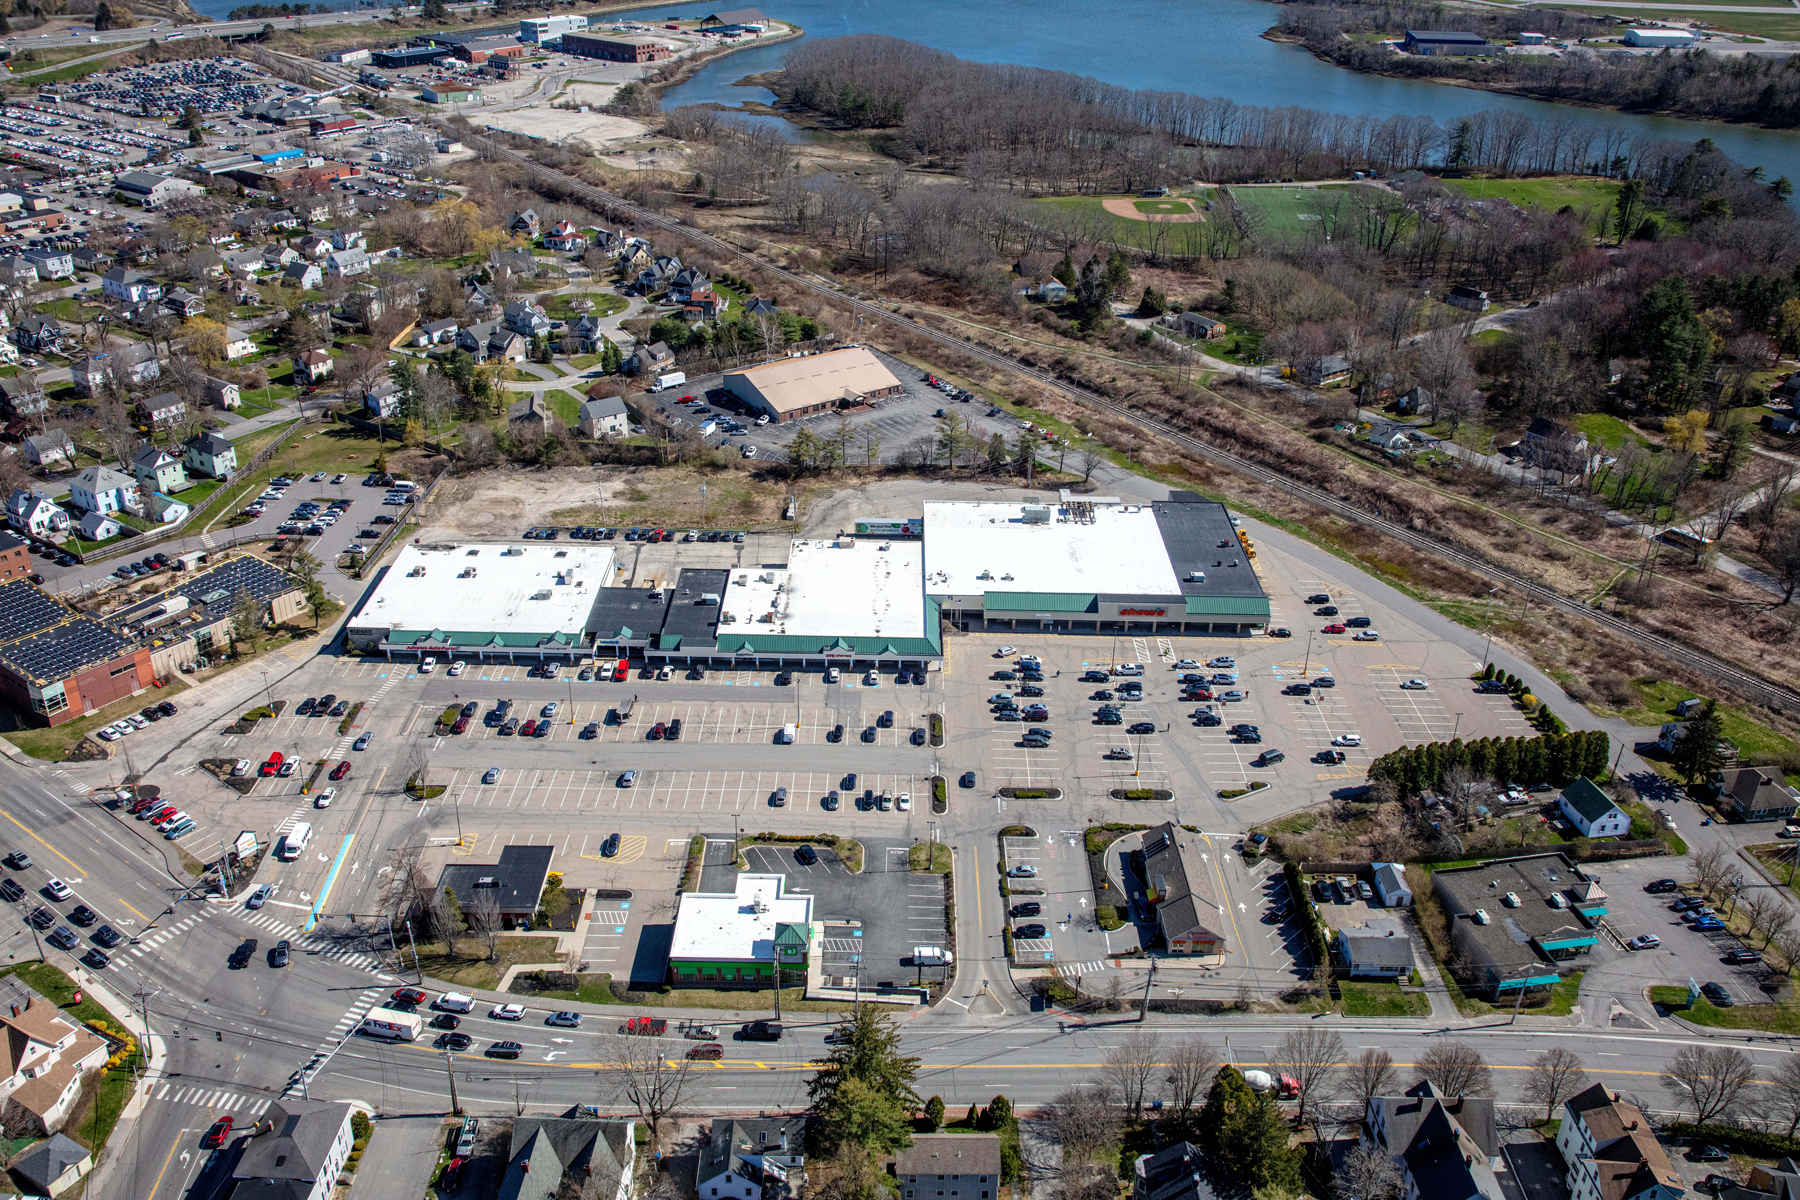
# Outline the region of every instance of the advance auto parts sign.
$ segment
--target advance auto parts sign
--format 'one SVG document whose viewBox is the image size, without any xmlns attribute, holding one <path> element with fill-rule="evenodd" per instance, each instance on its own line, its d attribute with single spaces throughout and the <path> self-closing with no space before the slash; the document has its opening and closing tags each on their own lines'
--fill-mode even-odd
<svg viewBox="0 0 1800 1200">
<path fill-rule="evenodd" d="M 917 538 L 922 536 L 922 516 L 921 518 L 860 520 L 855 522 L 854 533 L 860 536 L 875 536 Z"/>
</svg>

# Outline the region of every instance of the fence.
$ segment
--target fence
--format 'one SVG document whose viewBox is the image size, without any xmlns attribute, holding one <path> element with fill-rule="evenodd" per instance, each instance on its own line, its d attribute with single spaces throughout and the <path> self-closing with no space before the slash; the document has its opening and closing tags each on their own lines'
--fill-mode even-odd
<svg viewBox="0 0 1800 1200">
<path fill-rule="evenodd" d="M 402 508 L 394 525 L 387 527 L 382 536 L 361 555 L 352 577 L 361 580 L 366 564 L 378 562 L 405 530 L 409 522 L 423 511 L 425 504 L 448 473 L 447 469 L 438 473 L 423 490 L 413 494 Z"/>
</svg>

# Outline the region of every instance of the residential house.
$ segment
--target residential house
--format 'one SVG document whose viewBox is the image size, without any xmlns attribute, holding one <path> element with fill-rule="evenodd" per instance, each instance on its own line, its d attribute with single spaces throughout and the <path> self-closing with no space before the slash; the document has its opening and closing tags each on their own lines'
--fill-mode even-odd
<svg viewBox="0 0 1800 1200">
<path fill-rule="evenodd" d="M 1570 1200 L 1681 1200 L 1687 1188 L 1640 1108 L 1600 1084 L 1594 1084 L 1566 1101 L 1555 1141 L 1566 1167 L 1565 1182 Z"/>
<path fill-rule="evenodd" d="M 35 466 L 46 467 L 72 462 L 75 454 L 75 447 L 69 435 L 64 430 L 52 430 L 42 434 L 28 436 L 21 440 L 21 452 L 26 461 Z"/>
<path fill-rule="evenodd" d="M 1784 435 L 1789 435 L 1800 431 L 1800 418 L 1791 413 L 1765 413 L 1760 420 L 1760 425 L 1771 432 Z"/>
<path fill-rule="evenodd" d="M 23 251 L 20 256 L 26 262 L 35 267 L 40 281 L 72 278 L 75 273 L 74 259 L 70 253 L 50 247 L 41 247 Z"/>
<path fill-rule="evenodd" d="M 251 236 L 259 235 L 269 228 L 269 221 L 262 211 L 255 209 L 249 209 L 231 216 L 230 225 L 237 234 Z"/>
<path fill-rule="evenodd" d="M 1320 359 L 1300 364 L 1296 373 L 1304 384 L 1316 387 L 1327 386 L 1345 381 L 1350 377 L 1351 365 L 1347 359 L 1338 355 L 1327 355 Z"/>
<path fill-rule="evenodd" d="M 101 250 L 82 247 L 71 252 L 72 263 L 77 271 L 101 275 L 115 263 L 114 255 Z"/>
<path fill-rule="evenodd" d="M 1152 1154 L 1139 1155 L 1134 1165 L 1132 1184 L 1132 1200 L 1210 1200 L 1214 1194 L 1211 1187 L 1203 1182 L 1206 1177 L 1206 1157 L 1198 1147 L 1183 1140 Z"/>
<path fill-rule="evenodd" d="M 541 438 L 549 434 L 553 418 L 541 393 L 532 393 L 525 398 L 512 404 L 508 411 L 508 429 L 514 438 L 523 441 Z"/>
<path fill-rule="evenodd" d="M 556 223 L 542 241 L 546 248 L 561 251 L 579 251 L 586 248 L 588 240 L 571 221 L 561 220 Z"/>
<path fill-rule="evenodd" d="M 551 322 L 541 307 L 528 300 L 519 299 L 508 303 L 503 312 L 503 320 L 506 327 L 528 338 L 542 336 L 550 332 Z"/>
<path fill-rule="evenodd" d="M 138 485 L 132 478 L 106 466 L 93 466 L 85 469 L 72 480 L 70 487 L 71 500 L 75 506 L 85 511 L 104 513 L 136 510 L 139 502 Z"/>
<path fill-rule="evenodd" d="M 454 344 L 461 324 L 453 317 L 440 320 L 428 322 L 420 326 L 413 337 L 413 345 L 420 346 Z"/>
<path fill-rule="evenodd" d="M 1205 340 L 1212 340 L 1223 337 L 1228 331 L 1224 322 L 1190 311 L 1170 314 L 1164 318 L 1167 323 L 1185 336 Z"/>
<path fill-rule="evenodd" d="M 5 258 L 0 258 L 0 285 L 15 292 L 23 292 L 35 285 L 39 280 L 37 266 L 20 256 L 10 256 Z"/>
<path fill-rule="evenodd" d="M 1044 278 L 1037 283 L 1033 291 L 1034 295 L 1041 301 L 1048 304 L 1060 304 L 1066 301 L 1068 292 L 1067 286 L 1053 275 Z"/>
<path fill-rule="evenodd" d="M 711 285 L 705 274 L 695 267 L 688 266 L 681 269 L 668 279 L 669 300 L 675 303 L 687 303 L 693 292 L 698 291 L 709 290 Z"/>
<path fill-rule="evenodd" d="M 302 197 L 295 202 L 295 216 L 301 221 L 312 223 L 329 220 L 332 214 L 332 203 L 327 197 Z"/>
<path fill-rule="evenodd" d="M 60 352 L 67 332 L 54 318 L 36 314 L 28 314 L 20 319 L 14 331 L 14 341 L 23 350 L 53 353 Z"/>
<path fill-rule="evenodd" d="M 577 1191 L 600 1200 L 628 1200 L 632 1194 L 635 1159 L 635 1122 L 629 1119 L 598 1119 L 518 1116 L 513 1120 L 507 1167 L 495 1196 L 500 1200 L 548 1200 Z"/>
<path fill-rule="evenodd" d="M 576 338 L 580 343 L 580 351 L 586 353 L 597 352 L 603 349 L 607 340 L 602 330 L 601 319 L 588 312 L 577 319 L 567 328 L 567 335 Z"/>
<path fill-rule="evenodd" d="M 333 250 L 346 250 L 355 248 L 366 249 L 366 233 L 363 229 L 347 226 L 331 230 L 329 237 Z"/>
<path fill-rule="evenodd" d="M 1412 449 L 1409 426 L 1383 421 L 1374 421 L 1364 435 L 1365 440 L 1370 444 L 1390 453 L 1405 453 Z"/>
<path fill-rule="evenodd" d="M 102 542 L 118 536 L 122 528 L 121 524 L 110 516 L 97 512 L 88 512 L 80 518 L 75 527 L 81 538 L 91 542 Z"/>
<path fill-rule="evenodd" d="M 630 415 L 622 399 L 616 396 L 592 396 L 580 405 L 578 429 L 582 437 L 593 439 L 608 437 L 624 437 L 629 433 Z"/>
<path fill-rule="evenodd" d="M 1220 909 L 1212 891 L 1212 875 L 1201 858 L 1202 847 L 1196 838 L 1170 821 L 1144 832 L 1142 847 L 1142 873 L 1147 885 L 1146 899 L 1155 906 L 1157 923 L 1163 934 L 1168 955 L 1224 955 L 1227 941 L 1220 928 Z"/>
<path fill-rule="evenodd" d="M 34 570 L 30 554 L 30 545 L 26 540 L 11 533 L 0 532 L 0 584 L 28 577 Z"/>
<path fill-rule="evenodd" d="M 946 1200 L 990 1200 L 998 1195 L 1001 1182 L 1001 1149 L 999 1135 L 990 1133 L 973 1135 L 953 1134 L 914 1135 L 909 1146 L 897 1152 L 890 1168 L 904 1200 L 936 1200 L 940 1192 Z"/>
<path fill-rule="evenodd" d="M 241 328 L 227 324 L 225 328 L 225 349 L 227 361 L 252 355 L 257 351 L 250 334 Z"/>
<path fill-rule="evenodd" d="M 465 295 L 465 307 L 473 314 L 482 315 L 499 306 L 499 298 L 490 286 L 477 283 L 468 283 Z"/>
<path fill-rule="evenodd" d="M 312 349 L 296 355 L 293 360 L 293 369 L 295 376 L 313 384 L 331 376 L 334 368 L 334 362 L 330 354 L 324 349 Z"/>
<path fill-rule="evenodd" d="M 231 1194 L 238 1197 L 268 1197 L 272 1200 L 329 1200 L 337 1188 L 338 1178 L 350 1155 L 354 1141 L 351 1105 L 310 1101 L 287 1095 L 274 1101 L 252 1122 L 244 1124 L 251 1136 L 237 1141 L 238 1155 L 231 1169 L 235 1187 Z"/>
<path fill-rule="evenodd" d="M 1744 767 L 1723 772 L 1715 785 L 1718 789 L 1718 805 L 1732 818 L 1749 823 L 1791 818 L 1800 804 L 1800 792 L 1786 784 L 1783 774 L 1778 768 L 1760 767 Z"/>
<path fill-rule="evenodd" d="M 507 328 L 498 320 L 491 320 L 462 328 L 457 335 L 457 346 L 468 351 L 477 362 L 496 360 L 511 362 L 522 361 L 526 358 L 526 343 L 523 336 Z"/>
<path fill-rule="evenodd" d="M 6 508 L 8 524 L 16 530 L 43 539 L 66 533 L 72 527 L 69 515 L 47 492 L 27 488 L 14 489 L 8 499 Z"/>
<path fill-rule="evenodd" d="M 163 449 L 149 444 L 144 444 L 133 458 L 132 469 L 142 492 L 174 493 L 188 488 L 191 484 L 182 460 Z"/>
<path fill-rule="evenodd" d="M 760 316 L 764 315 L 773 316 L 781 311 L 777 305 L 762 296 L 754 296 L 745 303 L 744 312 L 752 316 Z"/>
<path fill-rule="evenodd" d="M 1371 1097 L 1366 1108 L 1362 1139 L 1389 1154 L 1401 1171 L 1403 1200 L 1504 1200 L 1495 1172 L 1500 1157 L 1491 1097 L 1447 1097 L 1425 1080 L 1400 1095 Z"/>
<path fill-rule="evenodd" d="M 238 468 L 234 444 L 216 432 L 206 431 L 188 438 L 183 444 L 185 463 L 190 472 L 216 479 L 228 479 Z"/>
<path fill-rule="evenodd" d="M 147 273 L 118 264 L 106 271 L 102 278 L 102 291 L 105 296 L 130 303 L 145 303 L 160 299 L 162 292 L 161 286 Z"/>
<path fill-rule="evenodd" d="M 1484 312 L 1488 304 L 1488 295 L 1485 291 L 1461 285 L 1455 285 L 1448 290 L 1444 297 L 1444 302 L 1453 307 L 1476 313 Z"/>
<path fill-rule="evenodd" d="M 116 371 L 123 372 L 130 384 L 143 384 L 159 379 L 161 372 L 161 365 L 153 346 L 143 342 L 129 342 L 115 339 L 109 341 L 105 349 L 76 361 L 71 368 L 71 378 L 77 395 L 90 398 L 100 394 L 106 386 L 109 375 Z"/>
<path fill-rule="evenodd" d="M 708 1141 L 701 1149 L 695 1178 L 698 1200 L 764 1200 L 766 1187 L 773 1185 L 777 1194 L 799 1192 L 804 1181 L 805 1117 L 724 1120 L 714 1120 Z"/>
<path fill-rule="evenodd" d="M 309 235 L 301 238 L 294 246 L 299 257 L 309 260 L 321 260 L 334 249 L 329 238 L 317 235 Z"/>
<path fill-rule="evenodd" d="M 370 268 L 369 257 L 366 251 L 359 247 L 337 250 L 325 258 L 325 272 L 336 277 L 350 278 L 367 273 Z"/>
<path fill-rule="evenodd" d="M 626 374 L 634 375 L 657 374 L 674 361 L 674 357 L 665 342 L 658 341 L 647 345 L 639 343 L 622 365 Z"/>
<path fill-rule="evenodd" d="M 709 289 L 691 292 L 683 309 L 684 318 L 695 320 L 716 320 L 728 307 L 728 298 Z"/>
<path fill-rule="evenodd" d="M 283 279 L 303 290 L 318 288 L 323 282 L 324 274 L 319 265 L 309 261 L 296 261 L 287 265 L 283 272 Z"/>
<path fill-rule="evenodd" d="M 1413 906 L 1413 893 L 1406 881 L 1404 865 L 1397 863 L 1371 863 L 1371 874 L 1374 890 L 1384 906 L 1392 908 Z"/>
<path fill-rule="evenodd" d="M 405 398 L 398 384 L 390 379 L 384 379 L 379 381 L 365 392 L 363 398 L 364 410 L 369 417 L 381 420 L 391 420 L 397 417 Z"/>
<path fill-rule="evenodd" d="M 178 425 L 187 419 L 188 410 L 184 397 L 179 393 L 170 391 L 140 401 L 136 409 L 148 424 L 157 430 L 166 429 Z"/>
<path fill-rule="evenodd" d="M 631 279 L 648 266 L 652 258 L 646 245 L 627 243 L 620 251 L 616 261 L 616 268 L 624 278 Z"/>
<path fill-rule="evenodd" d="M 227 411 L 234 411 L 241 406 L 241 394 L 238 384 L 209 376 L 202 376 L 202 385 L 204 402 L 213 407 Z"/>
<path fill-rule="evenodd" d="M 1553 420 L 1540 416 L 1533 420 L 1519 446 L 1522 454 L 1527 462 L 1537 466 L 1560 471 L 1583 471 L 1589 458 L 1589 442 L 1580 432 Z"/>
<path fill-rule="evenodd" d="M 1367 920 L 1359 927 L 1338 929 L 1331 948 L 1334 961 L 1345 968 L 1351 978 L 1405 979 L 1409 977 L 1415 964 L 1410 940 L 1398 920 Z"/>
<path fill-rule="evenodd" d="M 282 243 L 271 243 L 263 248 L 260 255 L 261 261 L 270 269 L 282 268 L 302 257 L 299 251 L 289 245 Z"/>
<path fill-rule="evenodd" d="M 636 287 L 641 292 L 647 294 L 663 290 L 674 277 L 682 271 L 682 264 L 678 258 L 671 256 L 659 256 L 637 274 Z"/>
<path fill-rule="evenodd" d="M 48 400 L 35 375 L 29 372 L 22 372 L 16 376 L 0 378 L 0 408 L 8 416 L 17 418 L 30 417 L 44 413 L 48 407 Z"/>
<path fill-rule="evenodd" d="M 56 1197 L 69 1190 L 93 1169 L 93 1157 L 87 1149 L 59 1132 L 32 1148 L 14 1162 L 11 1171 L 38 1195 Z"/>
<path fill-rule="evenodd" d="M 520 233 L 534 239 L 539 236 L 540 220 L 534 209 L 529 208 L 520 212 L 515 212 L 510 219 L 507 226 L 508 233 Z"/>
<path fill-rule="evenodd" d="M 178 287 L 163 297 L 161 305 L 169 311 L 184 318 L 189 318 L 200 315 L 205 309 L 205 301 L 203 297 L 193 293 L 184 288 Z"/>
<path fill-rule="evenodd" d="M 1630 832 L 1631 818 L 1586 777 L 1578 777 L 1561 791 L 1558 800 L 1558 807 L 1564 817 L 1583 837 L 1622 837 Z"/>
<path fill-rule="evenodd" d="M 1419 386 L 1414 386 L 1401 394 L 1395 402 L 1396 410 L 1400 415 L 1415 415 L 1434 407 L 1432 392 Z"/>
<path fill-rule="evenodd" d="M 541 260 L 537 259 L 529 250 L 521 249 L 490 252 L 489 265 L 496 278 L 504 277 L 503 273 L 509 273 L 522 279 L 534 278 L 542 272 Z"/>
<path fill-rule="evenodd" d="M 50 1002 L 27 994 L 22 1003 L 9 1003 L 10 1015 L 0 1015 L 0 1045 L 6 1046 L 5 1076 L 0 1078 L 0 1097 L 4 1097 L 4 1118 L 8 1128 L 21 1127 L 48 1134 L 58 1131 L 78 1095 L 83 1077 L 104 1064 L 108 1054 L 107 1042 L 67 1018 Z"/>
</svg>

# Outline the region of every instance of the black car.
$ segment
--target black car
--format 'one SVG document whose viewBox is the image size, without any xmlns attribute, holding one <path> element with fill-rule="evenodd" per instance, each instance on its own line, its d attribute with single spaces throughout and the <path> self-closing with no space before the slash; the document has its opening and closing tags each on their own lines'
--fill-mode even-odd
<svg viewBox="0 0 1800 1200">
<path fill-rule="evenodd" d="M 47 929 L 56 922 L 56 913 L 40 906 L 29 915 L 28 920 L 33 927 L 41 931 Z"/>
<path fill-rule="evenodd" d="M 1285 754 L 1276 748 L 1265 751 L 1252 762 L 1252 766 L 1265 767 L 1270 766 L 1285 759 Z"/>
<path fill-rule="evenodd" d="M 1243 744 L 1260 744 L 1262 740 L 1261 733 L 1253 731 L 1245 731 L 1232 734 L 1232 741 Z"/>
<path fill-rule="evenodd" d="M 1122 716 L 1116 713 L 1098 713 L 1095 718 L 1095 723 L 1099 725 L 1119 725 L 1123 724 L 1123 720 Z"/>
<path fill-rule="evenodd" d="M 1156 733 L 1156 728 L 1152 722 L 1136 722 L 1129 727 L 1128 732 L 1134 735 L 1146 735 Z"/>
<path fill-rule="evenodd" d="M 92 968 L 99 970 L 105 970 L 110 964 L 110 957 L 97 947 L 90 947 L 82 957 L 83 961 Z"/>
<path fill-rule="evenodd" d="M 79 939 L 67 926 L 59 926 L 45 939 L 53 945 L 65 950 L 74 950 L 78 945 Z"/>
<path fill-rule="evenodd" d="M 0 882 L 0 897 L 9 902 L 16 901 L 24 896 L 25 888 L 15 880 L 8 878 Z"/>
<path fill-rule="evenodd" d="M 463 705 L 460 711 L 460 716 L 464 718 L 473 718 L 479 710 L 477 701 L 472 700 Z"/>
<path fill-rule="evenodd" d="M 520 1057 L 524 1047 L 519 1043 L 511 1041 L 499 1041 L 490 1045 L 485 1052 L 488 1057 L 516 1059 Z"/>
<path fill-rule="evenodd" d="M 1013 905 L 1009 914 L 1014 918 L 1020 918 L 1035 917 L 1041 915 L 1041 903 L 1033 901 Z"/>
<path fill-rule="evenodd" d="M 1718 1146 L 1709 1144 L 1696 1147 L 1689 1155 L 1694 1161 L 1707 1162 L 1719 1162 L 1728 1161 L 1730 1156 L 1728 1152 Z"/>
<path fill-rule="evenodd" d="M 439 1013 L 430 1021 L 430 1027 L 445 1030 L 456 1030 L 460 1024 L 460 1017 L 450 1013 Z"/>
<path fill-rule="evenodd" d="M 962 788 L 974 788 L 976 781 L 975 772 L 971 770 L 964 773 L 959 781 Z"/>
<path fill-rule="evenodd" d="M 1345 622 L 1346 628 L 1366 628 L 1372 625 L 1371 619 L 1365 616 L 1348 618 Z"/>
<path fill-rule="evenodd" d="M 467 1050 L 472 1043 L 471 1037 L 466 1034 L 454 1032 L 440 1035 L 434 1042 L 434 1046 L 457 1051 Z"/>
<path fill-rule="evenodd" d="M 289 965 L 290 957 L 290 944 L 286 939 L 276 942 L 269 955 L 269 965 L 273 968 L 284 968 Z"/>
<path fill-rule="evenodd" d="M 319 699 L 315 704 L 311 715 L 318 717 L 326 716 L 331 707 L 336 701 L 336 694 L 327 694 Z"/>
<path fill-rule="evenodd" d="M 1027 684 L 1018 689 L 1018 695 L 1024 697 L 1041 697 L 1045 695 L 1044 689 L 1033 685 Z"/>
<path fill-rule="evenodd" d="M 1031 670 L 1022 670 L 1018 673 L 1020 679 L 1025 682 L 1034 683 L 1042 682 L 1044 677 L 1041 671 Z"/>
<path fill-rule="evenodd" d="M 792 682 L 792 676 L 790 672 L 782 671 L 777 674 L 774 679 L 775 686 L 789 686 Z"/>
<path fill-rule="evenodd" d="M 740 1030 L 738 1036 L 741 1040 L 758 1041 L 781 1041 L 784 1027 L 777 1023 L 766 1021 L 755 1021 L 744 1025 Z"/>
<path fill-rule="evenodd" d="M 812 865 L 818 863 L 818 856 L 816 851 L 811 845 L 802 845 L 796 851 L 796 859 L 802 865 Z"/>
<path fill-rule="evenodd" d="M 845 791 L 854 790 L 857 785 L 857 772 L 849 772 L 844 777 L 841 786 Z"/>
<path fill-rule="evenodd" d="M 1013 931 L 1015 939 L 1023 939 L 1028 940 L 1045 938 L 1047 929 L 1041 924 L 1027 924 L 1029 925 L 1016 926 Z"/>
<path fill-rule="evenodd" d="M 1311 604 L 1325 604 L 1330 602 L 1330 595 L 1323 593 L 1309 595 L 1306 599 L 1306 603 Z"/>
<path fill-rule="evenodd" d="M 92 940 L 101 946 L 110 949 L 122 943 L 125 939 L 123 934 L 108 925 L 101 925 L 92 936 Z"/>
<path fill-rule="evenodd" d="M 1339 609 L 1333 605 L 1325 605 L 1315 609 L 1315 616 L 1333 617 L 1339 615 Z"/>
<path fill-rule="evenodd" d="M 159 708 L 155 706 L 147 706 L 141 710 L 139 715 L 151 722 L 157 722 L 163 719 L 163 715 Z"/>
<path fill-rule="evenodd" d="M 346 715 L 349 707 L 348 699 L 337 702 L 330 710 L 329 715 L 335 717 L 340 717 Z M 465 711 L 465 715 L 473 716 L 472 712 Z M 472 709 L 476 706 L 472 703 L 467 708 Z"/>
<path fill-rule="evenodd" d="M 157 706 L 165 716 L 172 716 L 177 714 L 179 710 L 177 706 L 171 701 L 165 701 Z"/>
<path fill-rule="evenodd" d="M 601 846 L 602 857 L 613 857 L 618 851 L 621 840 L 621 835 L 615 831 L 605 839 Z"/>
<path fill-rule="evenodd" d="M 842 741 L 844 734 L 844 726 L 838 723 L 827 735 L 827 740 L 834 743 Z"/>
<path fill-rule="evenodd" d="M 1011 670 L 1002 669 L 994 672 L 990 675 L 990 679 L 1002 681 L 1012 681 L 1018 678 L 1018 674 Z"/>
<path fill-rule="evenodd" d="M 243 969 L 248 966 L 250 960 L 257 948 L 258 943 L 256 939 L 252 938 L 243 942 L 229 957 L 228 964 L 232 969 Z"/>
<path fill-rule="evenodd" d="M 1108 689 L 1099 689 L 1090 695 L 1090 700 L 1103 701 L 1109 701 L 1115 698 L 1114 692 Z"/>
<path fill-rule="evenodd" d="M 310 716 L 313 712 L 317 704 L 317 699 L 310 697 L 301 702 L 296 710 L 296 715 L 301 716 Z"/>
<path fill-rule="evenodd" d="M 1102 683 L 1110 682 L 1110 678 L 1105 671 L 1090 670 L 1081 676 L 1081 682 Z"/>
<path fill-rule="evenodd" d="M 1645 892 L 1652 894 L 1662 894 L 1676 891 L 1679 887 L 1679 882 L 1671 878 L 1665 878 L 1653 881 L 1644 887 Z"/>
<path fill-rule="evenodd" d="M 1222 724 L 1222 720 L 1214 712 L 1204 711 L 1196 714 L 1195 719 L 1197 725 L 1204 727 L 1212 727 Z"/>
<path fill-rule="evenodd" d="M 1259 727 L 1253 724 L 1245 723 L 1239 723 L 1231 726 L 1229 732 L 1233 734 L 1251 733 L 1255 733 L 1259 732 Z"/>
<path fill-rule="evenodd" d="M 1737 965 L 1760 963 L 1762 959 L 1758 953 L 1747 948 L 1739 948 L 1729 952 L 1723 957 L 1726 963 Z"/>
<path fill-rule="evenodd" d="M 94 924 L 98 919 L 97 914 L 84 904 L 78 904 L 69 914 L 69 919 L 77 925 L 84 927 Z"/>
</svg>

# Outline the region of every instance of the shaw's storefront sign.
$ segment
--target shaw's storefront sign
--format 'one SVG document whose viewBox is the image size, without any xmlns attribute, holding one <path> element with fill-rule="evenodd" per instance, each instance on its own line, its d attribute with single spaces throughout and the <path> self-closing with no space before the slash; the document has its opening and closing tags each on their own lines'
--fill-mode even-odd
<svg viewBox="0 0 1800 1200">
<path fill-rule="evenodd" d="M 1120 608 L 1118 612 L 1120 616 L 1153 616 L 1160 617 L 1166 615 L 1166 608 Z"/>
</svg>

